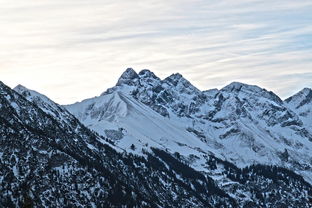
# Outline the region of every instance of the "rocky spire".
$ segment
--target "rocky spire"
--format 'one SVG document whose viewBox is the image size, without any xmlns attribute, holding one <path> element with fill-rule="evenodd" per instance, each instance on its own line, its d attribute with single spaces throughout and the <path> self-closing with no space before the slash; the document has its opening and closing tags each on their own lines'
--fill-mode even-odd
<svg viewBox="0 0 312 208">
<path fill-rule="evenodd" d="M 132 83 L 134 79 L 138 78 L 139 77 L 137 73 L 131 68 L 127 68 L 125 72 L 123 72 L 123 73 L 120 78 L 119 77 L 117 84 L 115 85 L 119 86 L 123 84 L 128 84 L 128 85 Z"/>
</svg>

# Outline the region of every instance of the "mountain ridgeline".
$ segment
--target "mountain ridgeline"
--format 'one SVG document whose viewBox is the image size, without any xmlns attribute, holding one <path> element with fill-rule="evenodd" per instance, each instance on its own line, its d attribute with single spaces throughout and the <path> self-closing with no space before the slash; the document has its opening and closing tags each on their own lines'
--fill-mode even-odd
<svg viewBox="0 0 312 208">
<path fill-rule="evenodd" d="M 312 159 L 310 154 L 312 149 L 311 114 L 312 108 L 311 89 L 307 88 L 284 101 L 272 92 L 261 88 L 240 83 L 233 83 L 219 90 L 200 91 L 179 74 L 174 74 L 162 80 L 149 70 L 142 70 L 139 74 L 129 68 L 122 75 L 115 86 L 107 90 L 99 96 L 66 106 L 58 105 L 44 95 L 19 85 L 13 90 L 0 82 L 0 207 L 247 207 L 311 207 L 312 195 Z"/>
</svg>

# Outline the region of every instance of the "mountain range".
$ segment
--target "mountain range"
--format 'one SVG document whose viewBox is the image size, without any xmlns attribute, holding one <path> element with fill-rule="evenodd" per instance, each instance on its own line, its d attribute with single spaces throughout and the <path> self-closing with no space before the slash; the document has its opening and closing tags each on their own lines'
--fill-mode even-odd
<svg viewBox="0 0 312 208">
<path fill-rule="evenodd" d="M 312 89 L 306 88 L 284 101 L 272 92 L 257 86 L 234 82 L 221 89 L 201 91 L 194 86 L 180 74 L 174 74 L 162 80 L 149 70 L 143 70 L 137 73 L 129 67 L 121 76 L 114 87 L 108 89 L 99 96 L 64 106 L 57 104 L 44 95 L 19 85 L 12 90 L 1 82 L 0 87 L 0 124 L 1 139 L 0 162 L 0 207 L 51 206 L 80 207 L 249 207 L 311 207 L 312 191 L 312 95 Z"/>
</svg>

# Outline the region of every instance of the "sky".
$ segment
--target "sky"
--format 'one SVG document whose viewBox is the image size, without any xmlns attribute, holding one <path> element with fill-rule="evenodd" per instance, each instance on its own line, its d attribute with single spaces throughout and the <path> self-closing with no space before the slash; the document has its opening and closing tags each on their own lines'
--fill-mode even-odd
<svg viewBox="0 0 312 208">
<path fill-rule="evenodd" d="M 132 67 L 138 72 L 143 69 L 149 69 L 162 79 L 174 73 L 180 73 L 194 85 L 201 90 L 220 88 L 234 81 L 256 85 L 273 91 L 282 98 L 286 98 L 305 87 L 312 87 L 312 0 L 306 0 L 159 0 L 139 0 L 133 1 L 121 0 L 0 0 L 0 80 L 11 87 L 21 84 L 46 95 L 60 104 L 69 104 L 87 98 L 97 96 L 108 88 L 114 86 L 125 68 Z"/>
</svg>

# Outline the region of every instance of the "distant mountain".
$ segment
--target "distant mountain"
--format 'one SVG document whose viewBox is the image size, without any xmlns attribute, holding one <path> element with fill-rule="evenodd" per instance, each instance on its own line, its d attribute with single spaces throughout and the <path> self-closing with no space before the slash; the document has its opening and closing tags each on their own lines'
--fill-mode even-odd
<svg viewBox="0 0 312 208">
<path fill-rule="evenodd" d="M 197 156 L 190 162 L 192 167 L 198 170 L 205 171 L 205 162 L 203 155 L 210 154 L 231 162 L 240 167 L 256 164 L 276 165 L 291 169 L 304 176 L 307 181 L 312 182 L 312 144 L 311 115 L 309 110 L 311 106 L 308 95 L 300 101 L 302 112 L 290 107 L 288 102 L 280 99 L 275 93 L 259 87 L 235 82 L 219 90 L 215 89 L 202 92 L 195 87 L 180 74 L 174 74 L 162 80 L 149 70 L 143 70 L 137 74 L 133 69 L 129 68 L 123 73 L 114 87 L 107 90 L 98 97 L 70 105 L 64 106 L 83 123 L 100 134 L 111 138 L 115 140 L 116 145 L 129 150 L 132 143 L 139 147 L 135 153 L 140 154 L 142 148 L 149 146 L 166 149 L 173 153 L 178 152 L 188 158 L 192 155 Z"/>
<path fill-rule="evenodd" d="M 109 89 L 101 95 L 69 106 L 60 106 L 45 96 L 22 86 L 18 86 L 12 90 L 0 82 L 0 207 L 238 207 L 311 207 L 312 188 L 309 182 L 310 171 L 308 162 L 310 146 L 308 126 L 300 116 L 273 93 L 255 86 L 234 83 L 220 90 L 215 89 L 202 92 L 177 73 L 163 80 L 148 70 L 144 70 L 137 74 L 133 69 L 127 69 L 118 81 L 115 87 Z M 282 141 L 274 139 L 278 134 L 291 136 Z M 300 142 L 307 147 L 296 146 L 296 151 L 293 142 Z"/>
</svg>

